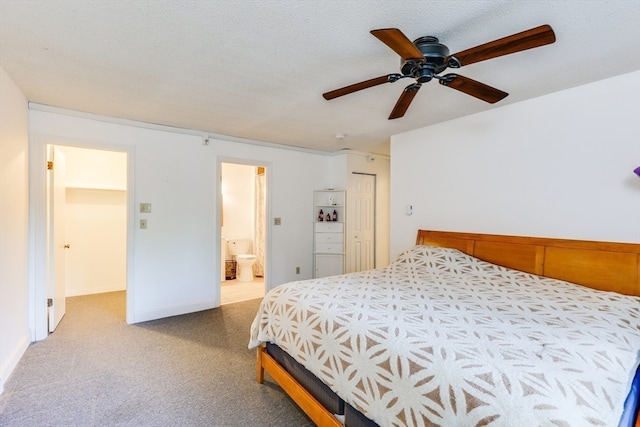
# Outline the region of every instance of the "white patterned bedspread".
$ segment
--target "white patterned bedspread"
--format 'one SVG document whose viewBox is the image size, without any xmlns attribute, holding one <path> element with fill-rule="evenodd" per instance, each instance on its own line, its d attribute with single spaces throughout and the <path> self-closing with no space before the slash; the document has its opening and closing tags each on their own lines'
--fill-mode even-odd
<svg viewBox="0 0 640 427">
<path fill-rule="evenodd" d="M 389 267 L 364 272 L 284 284 L 272 290 L 265 296 L 251 329 L 250 349 L 266 341 L 277 344 L 324 382 L 346 401 L 382 426 L 617 426 L 633 374 L 639 362 L 640 344 L 640 298 L 598 291 L 557 280 L 545 278 L 489 264 L 453 249 L 417 246 L 401 254 Z"/>
</svg>

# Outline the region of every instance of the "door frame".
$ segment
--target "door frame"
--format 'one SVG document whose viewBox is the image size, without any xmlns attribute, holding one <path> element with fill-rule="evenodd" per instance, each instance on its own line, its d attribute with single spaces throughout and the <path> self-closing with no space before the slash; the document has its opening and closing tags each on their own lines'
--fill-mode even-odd
<svg viewBox="0 0 640 427">
<path fill-rule="evenodd" d="M 108 151 L 124 152 L 127 156 L 127 182 L 126 239 L 126 320 L 128 324 L 135 323 L 134 314 L 134 286 L 134 252 L 135 212 L 134 208 L 135 147 L 130 145 L 122 145 L 101 141 L 70 138 L 46 134 L 33 134 L 30 139 L 29 160 L 29 286 L 29 299 L 30 303 L 29 322 L 31 333 L 31 341 L 38 341 L 44 339 L 48 336 L 48 329 L 47 300 L 48 296 L 47 283 L 48 255 L 47 248 L 47 211 L 46 196 L 47 192 L 46 167 L 47 158 L 46 149 L 47 145 L 67 146 Z"/>
<path fill-rule="evenodd" d="M 217 176 L 215 206 L 215 211 L 221 214 L 216 216 L 215 225 L 215 240 L 218 251 L 215 257 L 218 267 L 217 271 L 218 285 L 215 291 L 215 299 L 219 307 L 221 300 L 221 288 L 222 284 L 220 278 L 224 267 L 221 263 L 221 241 L 222 237 L 221 233 L 222 193 L 222 163 L 229 163 L 241 165 L 260 167 L 265 167 L 265 187 L 266 191 L 265 200 L 265 228 L 264 281 L 265 293 L 271 289 L 271 276 L 272 272 L 271 263 L 272 242 L 271 235 L 271 190 L 272 163 L 267 161 L 251 159 L 222 156 L 217 156 L 216 160 Z"/>
</svg>

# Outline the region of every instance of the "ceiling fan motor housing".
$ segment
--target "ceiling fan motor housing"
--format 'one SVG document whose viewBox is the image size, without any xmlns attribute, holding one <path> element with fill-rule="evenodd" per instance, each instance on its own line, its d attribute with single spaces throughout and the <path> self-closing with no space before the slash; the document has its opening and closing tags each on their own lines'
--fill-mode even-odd
<svg viewBox="0 0 640 427">
<path fill-rule="evenodd" d="M 424 81 L 429 81 L 431 77 L 427 79 L 426 74 L 437 74 L 445 70 L 448 65 L 445 60 L 449 55 L 449 51 L 448 47 L 440 43 L 438 38 L 433 36 L 424 36 L 414 40 L 413 44 L 420 50 L 424 57 L 423 61 L 413 59 L 405 60 L 401 60 L 401 70 L 403 75 L 418 74 L 416 78 L 423 77 Z M 426 68 L 429 72 L 424 71 Z"/>
</svg>

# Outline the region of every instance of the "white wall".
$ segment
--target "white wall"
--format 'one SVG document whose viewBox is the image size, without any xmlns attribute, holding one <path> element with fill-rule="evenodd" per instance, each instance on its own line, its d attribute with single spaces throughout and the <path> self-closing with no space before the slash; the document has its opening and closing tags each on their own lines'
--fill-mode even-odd
<svg viewBox="0 0 640 427">
<path fill-rule="evenodd" d="M 66 225 L 65 240 L 70 247 L 66 251 L 66 297 L 126 290 L 126 191 L 77 188 L 67 188 L 66 192 L 65 221 Z"/>
<path fill-rule="evenodd" d="M 133 224 L 143 217 L 149 221 L 147 230 L 134 229 L 131 245 L 133 267 L 128 285 L 128 321 L 137 322 L 211 308 L 219 305 L 219 248 L 220 236 L 218 217 L 218 162 L 234 160 L 263 164 L 267 167 L 270 199 L 267 222 L 270 226 L 271 247 L 267 249 L 271 268 L 267 269 L 267 284 L 271 287 L 291 280 L 311 277 L 312 267 L 311 197 L 313 189 L 329 185 L 326 172 L 331 158 L 319 154 L 212 139 L 204 146 L 202 136 L 164 130 L 139 127 L 132 124 L 111 123 L 92 116 L 82 117 L 32 109 L 30 116 L 33 155 L 39 159 L 46 143 L 53 143 L 127 150 L 135 154 L 130 156 L 135 174 L 128 179 L 133 197 Z M 152 214 L 139 214 L 138 207 L 140 202 L 152 203 Z M 274 227 L 272 217 L 282 217 L 282 225 Z M 35 194 L 45 181 L 38 179 Z M 301 275 L 295 275 L 295 266 L 301 266 Z"/>
<path fill-rule="evenodd" d="M 126 153 L 114 151 L 89 149 L 74 147 L 67 147 L 61 146 L 60 148 L 66 157 L 66 187 L 112 190 L 127 190 L 127 162 Z"/>
<path fill-rule="evenodd" d="M 606 241 L 640 242 L 640 179 L 631 171 L 640 164 L 640 72 L 635 72 L 394 136 L 391 142 L 391 256 L 414 243 L 417 228 L 523 235 Z M 404 211 L 407 204 L 414 205 L 414 216 L 407 216 Z"/>
<path fill-rule="evenodd" d="M 256 167 L 247 165 L 228 163 L 222 163 L 222 185 L 224 220 L 222 230 L 222 236 L 228 239 L 241 238 L 254 239 L 255 195 L 255 183 Z"/>
<path fill-rule="evenodd" d="M 28 218 L 28 120 L 27 99 L 0 66 L 0 296 L 0 394 L 6 380 L 30 343 L 29 320 L 28 263 L 28 243 L 29 239 Z"/>
</svg>

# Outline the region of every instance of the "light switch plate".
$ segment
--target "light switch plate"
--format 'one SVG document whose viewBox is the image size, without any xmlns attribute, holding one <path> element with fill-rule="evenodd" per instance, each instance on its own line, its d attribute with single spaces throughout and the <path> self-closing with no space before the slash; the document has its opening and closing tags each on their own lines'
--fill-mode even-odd
<svg viewBox="0 0 640 427">
<path fill-rule="evenodd" d="M 281 225 L 281 219 L 280 217 L 276 217 L 275 219 L 274 217 L 274 225 Z"/>
<path fill-rule="evenodd" d="M 140 229 L 147 229 L 147 220 L 145 219 L 140 219 Z"/>
<path fill-rule="evenodd" d="M 140 213 L 151 213 L 151 203 L 140 203 Z"/>
</svg>

